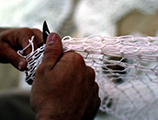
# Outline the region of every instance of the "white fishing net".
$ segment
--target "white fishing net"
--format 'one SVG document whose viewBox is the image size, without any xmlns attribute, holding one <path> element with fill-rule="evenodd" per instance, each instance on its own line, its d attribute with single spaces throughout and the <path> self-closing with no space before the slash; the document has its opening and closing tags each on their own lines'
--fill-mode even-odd
<svg viewBox="0 0 158 120">
<path fill-rule="evenodd" d="M 101 103 L 100 110 L 112 115 L 121 120 L 157 120 L 157 116 L 158 112 L 157 108 L 158 104 L 158 43 L 158 37 L 136 37 L 129 35 L 130 36 L 108 37 L 98 35 L 94 35 L 86 38 L 72 38 L 69 36 L 63 37 L 62 41 L 64 52 L 72 50 L 76 52 L 81 54 L 85 60 L 86 64 L 94 69 L 96 73 L 96 81 L 99 86 L 99 95 L 101 99 Z M 36 50 L 33 49 L 33 37 L 29 44 L 27 47 L 31 45 L 33 50 L 29 55 L 25 56 L 28 62 L 26 74 L 26 80 L 30 85 L 34 79 L 35 71 L 38 66 L 42 60 L 45 45 L 44 45 Z M 17 52 L 21 55 L 23 50 Z"/>
</svg>

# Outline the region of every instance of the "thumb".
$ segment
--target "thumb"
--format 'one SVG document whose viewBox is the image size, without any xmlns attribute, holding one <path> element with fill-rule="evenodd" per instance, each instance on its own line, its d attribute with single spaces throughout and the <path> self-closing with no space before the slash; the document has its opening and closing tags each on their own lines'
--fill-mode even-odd
<svg viewBox="0 0 158 120">
<path fill-rule="evenodd" d="M 61 40 L 59 36 L 59 35 L 56 34 L 56 33 L 52 33 L 48 36 L 46 45 L 44 55 L 42 62 L 42 65 L 43 63 L 46 67 L 47 68 L 52 69 L 58 61 L 60 58 L 62 54 L 63 50 Z"/>
</svg>

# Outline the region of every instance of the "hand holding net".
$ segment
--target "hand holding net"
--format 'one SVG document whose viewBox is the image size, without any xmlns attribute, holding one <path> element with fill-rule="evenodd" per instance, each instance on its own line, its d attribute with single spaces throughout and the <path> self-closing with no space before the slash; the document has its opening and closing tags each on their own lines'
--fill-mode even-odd
<svg viewBox="0 0 158 120">
<path fill-rule="evenodd" d="M 108 37 L 103 36 L 99 35 L 94 35 L 86 38 L 72 38 L 69 36 L 63 37 L 62 41 L 64 52 L 69 51 L 74 51 L 82 55 L 87 65 L 92 67 L 96 73 L 96 81 L 99 86 L 99 95 L 101 99 L 101 103 L 100 110 L 104 111 L 115 116 L 120 119 L 127 120 L 138 120 L 142 119 L 153 120 L 157 119 L 153 119 L 158 113 L 153 112 L 153 107 L 157 104 L 158 92 L 157 86 L 158 82 L 158 37 L 136 37 L 132 36 Z M 35 50 L 34 51 L 33 42 L 29 41 L 33 51 L 25 57 L 28 63 L 26 73 L 26 81 L 30 84 L 32 84 L 35 74 L 36 69 L 42 60 L 45 45 Z"/>
</svg>

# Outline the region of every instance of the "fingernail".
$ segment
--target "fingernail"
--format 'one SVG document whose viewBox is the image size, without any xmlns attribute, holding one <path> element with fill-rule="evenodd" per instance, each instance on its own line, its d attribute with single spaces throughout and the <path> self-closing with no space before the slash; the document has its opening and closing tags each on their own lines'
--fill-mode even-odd
<svg viewBox="0 0 158 120">
<path fill-rule="evenodd" d="M 54 43 L 57 39 L 57 35 L 53 33 L 49 35 L 47 39 L 47 44 Z"/>
<path fill-rule="evenodd" d="M 18 65 L 18 69 L 21 70 L 23 66 L 24 62 L 22 61 L 20 61 Z"/>
</svg>

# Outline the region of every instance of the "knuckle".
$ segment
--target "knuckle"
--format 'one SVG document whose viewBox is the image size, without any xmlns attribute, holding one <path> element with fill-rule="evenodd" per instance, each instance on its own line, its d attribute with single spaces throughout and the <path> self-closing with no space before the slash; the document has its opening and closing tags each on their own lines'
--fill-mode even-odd
<svg viewBox="0 0 158 120">
<path fill-rule="evenodd" d="M 64 52 L 62 59 L 61 57 L 61 61 L 67 62 L 71 63 L 75 65 L 80 65 L 85 64 L 84 60 L 80 54 L 73 52 L 66 52 L 65 54 Z"/>
<path fill-rule="evenodd" d="M 95 73 L 94 69 L 88 66 L 87 65 L 87 70 L 90 78 L 94 81 L 95 79 Z"/>
<path fill-rule="evenodd" d="M 80 64 L 84 64 L 85 63 L 83 58 L 80 54 L 73 52 L 71 52 L 71 60 L 75 63 Z"/>
<path fill-rule="evenodd" d="M 95 88 L 98 94 L 99 90 L 99 87 L 97 83 L 95 81 Z"/>
<path fill-rule="evenodd" d="M 75 60 L 79 61 L 80 62 L 84 62 L 83 57 L 79 54 L 77 52 L 74 56 Z"/>
<path fill-rule="evenodd" d="M 21 28 L 17 29 L 17 34 L 21 39 L 21 40 L 25 41 L 31 38 L 33 34 L 32 30 L 29 28 Z M 23 37 L 24 39 L 22 39 Z M 27 39 L 25 39 L 25 38 L 26 38 Z"/>
<path fill-rule="evenodd" d="M 95 72 L 93 68 L 88 66 L 87 67 L 88 69 L 90 74 L 96 75 L 95 74 Z"/>
<path fill-rule="evenodd" d="M 42 32 L 38 29 L 32 29 L 33 34 L 35 35 L 35 39 L 37 39 L 41 41 L 42 41 Z"/>
<path fill-rule="evenodd" d="M 31 29 L 27 28 L 20 28 L 16 30 L 16 36 L 22 37 L 23 36 L 29 35 L 30 37 L 32 34 L 32 33 Z"/>
<path fill-rule="evenodd" d="M 23 48 L 29 43 L 28 40 L 32 37 L 32 33 L 31 29 L 27 28 L 20 28 L 15 30 L 17 31 L 15 32 L 14 33 L 14 41 L 16 42 Z"/>
</svg>

